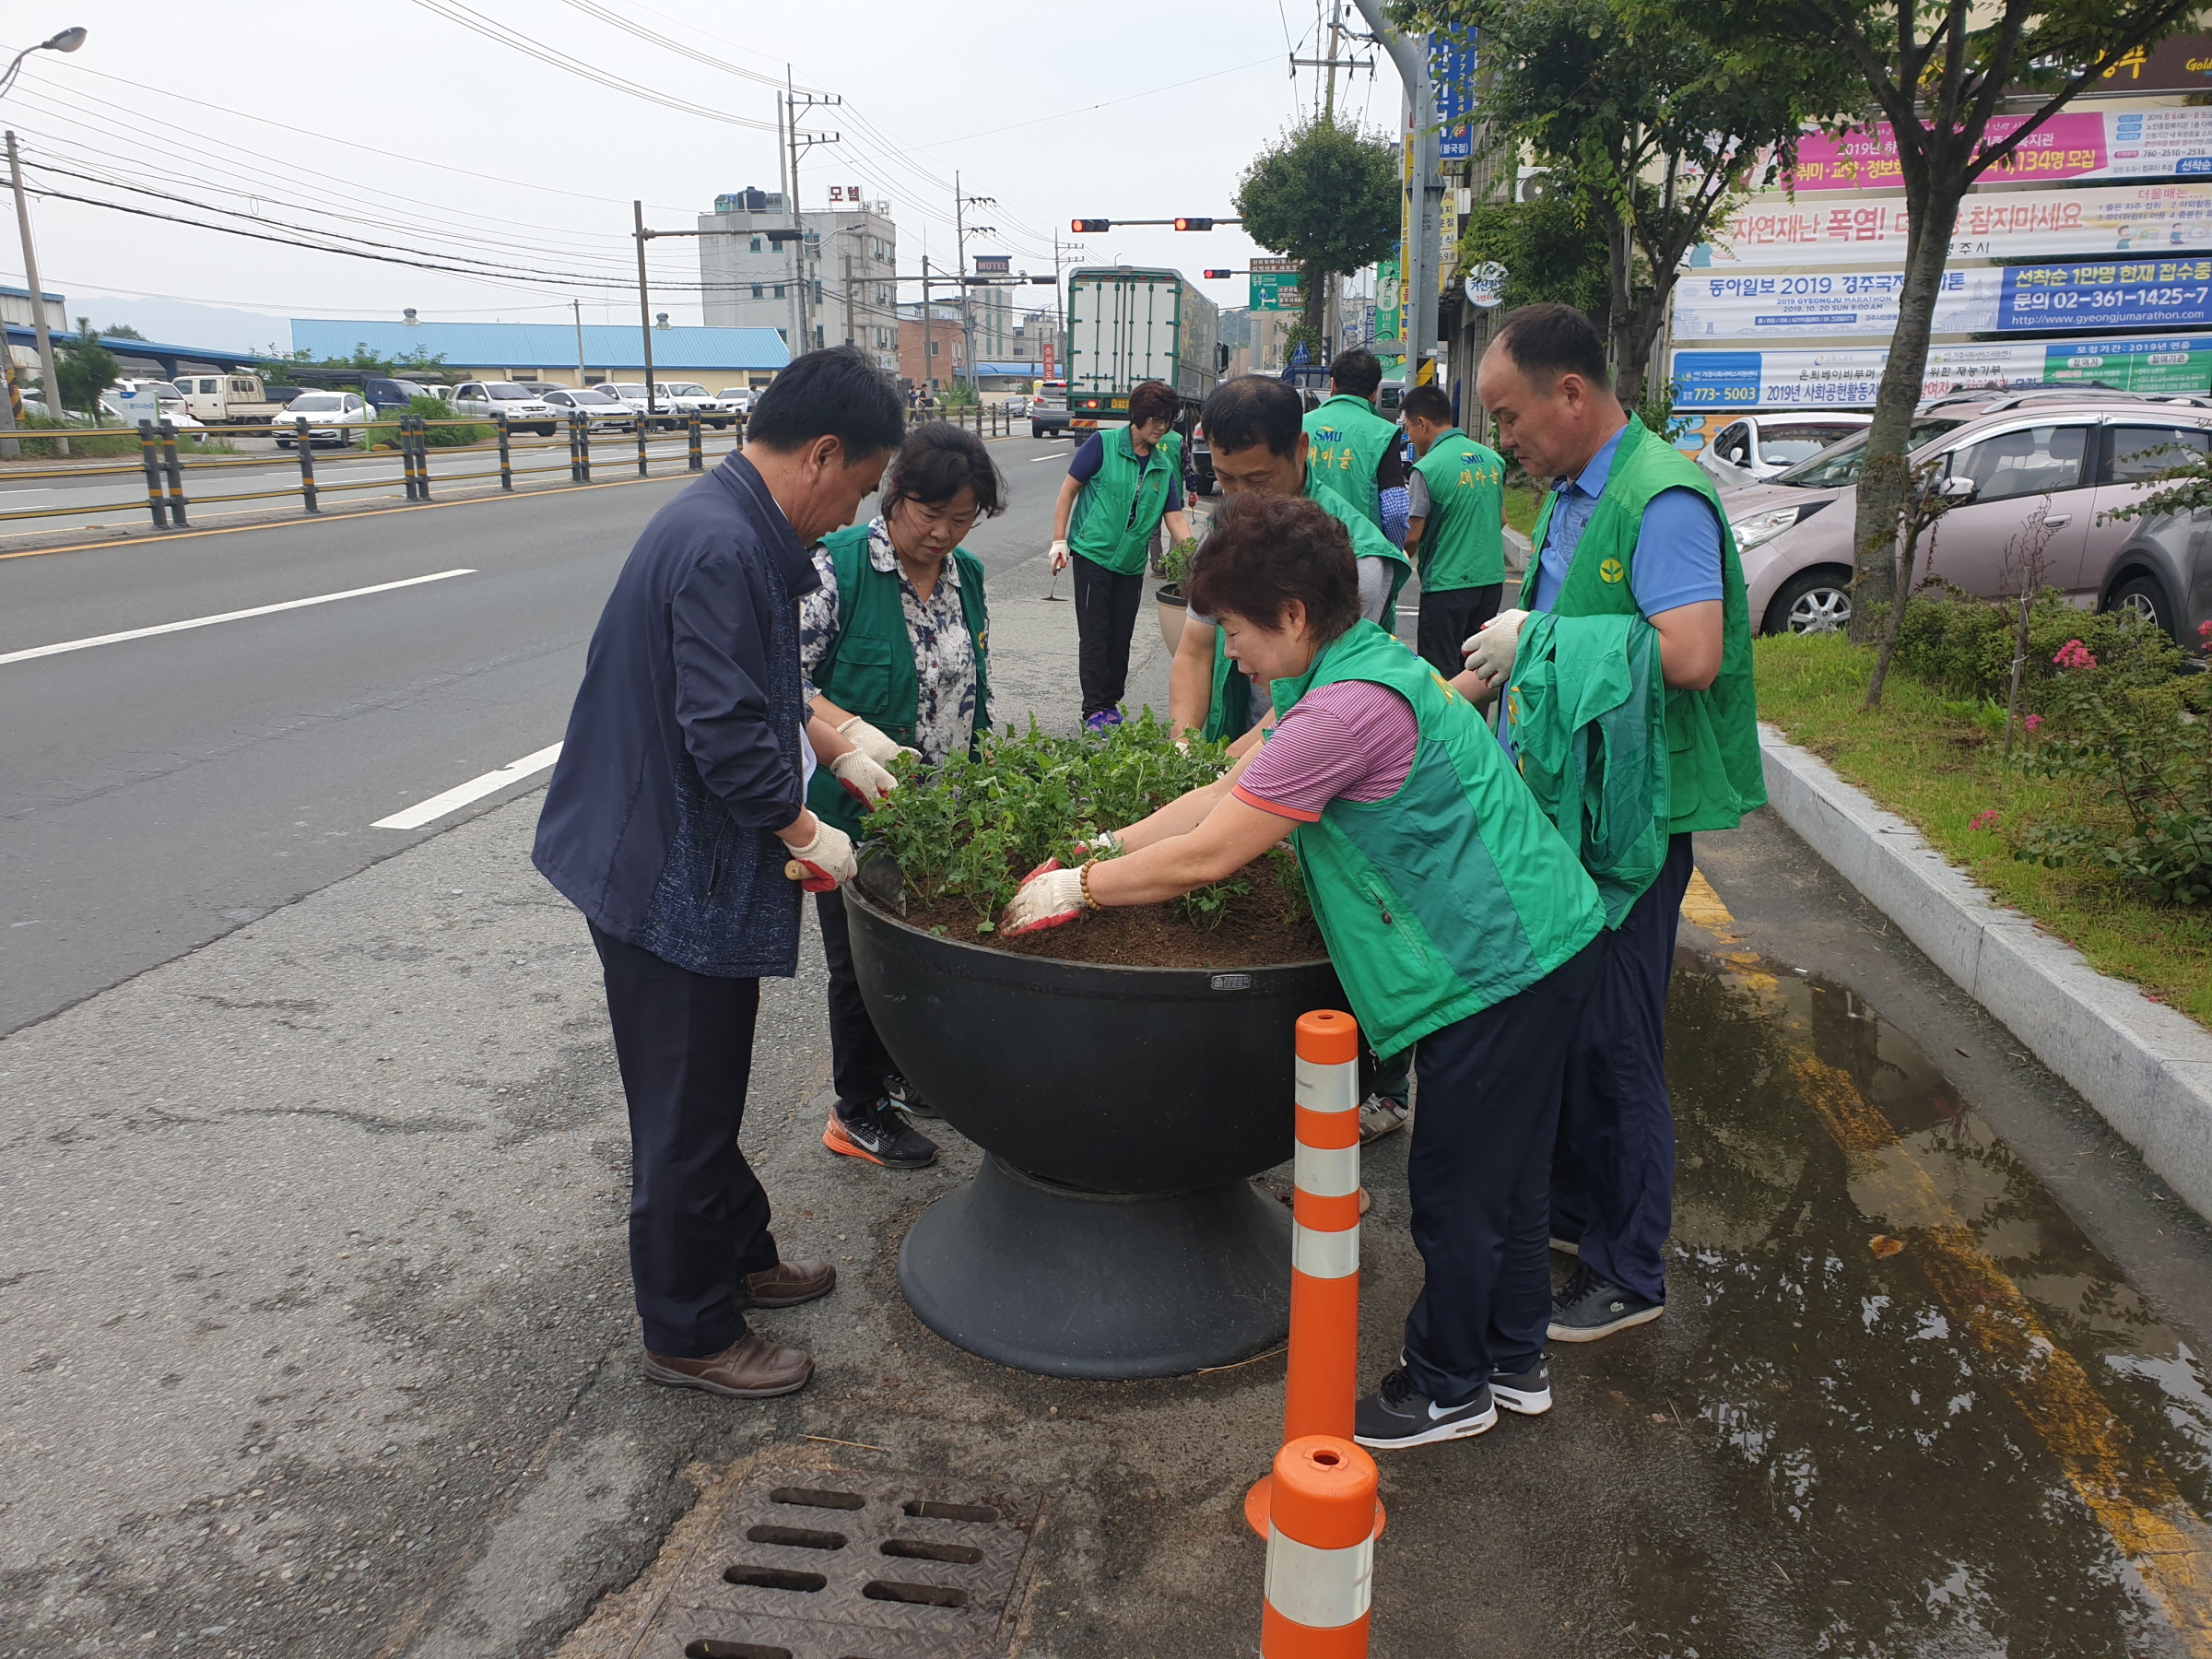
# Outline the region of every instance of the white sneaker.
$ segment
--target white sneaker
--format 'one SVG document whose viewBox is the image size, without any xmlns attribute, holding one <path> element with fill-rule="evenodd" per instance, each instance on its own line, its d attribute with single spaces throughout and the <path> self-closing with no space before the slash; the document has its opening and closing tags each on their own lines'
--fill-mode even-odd
<svg viewBox="0 0 2212 1659">
<path fill-rule="evenodd" d="M 1383 1137 L 1404 1127 L 1408 1120 L 1410 1106 L 1371 1093 L 1360 1103 L 1360 1144 L 1365 1145 Z"/>
</svg>

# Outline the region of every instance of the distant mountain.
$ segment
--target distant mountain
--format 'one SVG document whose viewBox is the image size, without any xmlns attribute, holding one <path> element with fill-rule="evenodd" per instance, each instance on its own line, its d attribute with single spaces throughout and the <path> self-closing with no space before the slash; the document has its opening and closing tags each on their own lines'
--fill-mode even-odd
<svg viewBox="0 0 2212 1659">
<path fill-rule="evenodd" d="M 78 316 L 88 317 L 96 331 L 122 324 L 135 328 L 147 340 L 163 344 L 231 351 L 262 350 L 273 345 L 288 352 L 290 329 L 287 317 L 173 300 L 114 298 L 73 289 L 68 292 L 69 321 L 73 328 Z"/>
</svg>

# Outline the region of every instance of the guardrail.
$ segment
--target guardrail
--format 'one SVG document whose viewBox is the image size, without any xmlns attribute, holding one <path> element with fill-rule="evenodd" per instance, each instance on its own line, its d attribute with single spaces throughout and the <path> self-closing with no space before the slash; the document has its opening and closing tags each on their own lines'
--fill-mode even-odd
<svg viewBox="0 0 2212 1659">
<path fill-rule="evenodd" d="M 210 429 L 207 437 L 266 437 L 295 445 L 298 478 L 276 488 L 198 494 L 187 485 L 228 471 L 280 465 L 282 455 L 203 455 L 180 453 L 178 432 L 171 422 L 137 422 L 138 459 L 106 465 L 0 471 L 0 483 L 91 477 L 131 478 L 144 489 L 119 500 L 74 500 L 65 505 L 0 512 L 0 524 L 145 508 L 155 530 L 188 529 L 194 507 L 297 498 L 305 514 L 320 514 L 324 496 L 362 489 L 390 489 L 397 482 L 407 502 L 431 502 L 435 490 L 473 481 L 497 479 L 500 489 L 512 493 L 518 477 L 565 472 L 571 484 L 588 484 L 611 463 L 604 457 L 611 441 L 622 450 L 618 466 L 629 467 L 633 447 L 636 477 L 644 477 L 679 459 L 685 472 L 703 472 L 709 453 L 701 417 L 641 418 L 627 431 L 594 432 L 585 415 L 571 413 L 565 436 L 539 437 L 535 426 L 518 428 L 502 416 L 487 420 L 406 416 L 371 423 L 364 431 L 395 440 L 359 452 L 369 457 L 393 453 L 400 463 L 402 476 L 332 480 L 316 476 L 316 443 L 350 449 L 354 438 L 317 439 L 315 424 L 306 417 Z M 1020 423 L 994 406 L 909 410 L 909 427 L 946 419 L 985 435 L 1010 436 Z M 493 427 L 489 443 L 440 446 L 429 440 L 433 429 Z M 658 436 L 685 435 L 681 456 L 650 453 Z M 433 465 L 434 454 L 461 464 L 495 456 L 497 465 L 468 471 Z M 744 443 L 745 416 L 726 428 L 733 449 Z M 558 453 L 560 459 L 537 462 L 525 457 Z"/>
</svg>

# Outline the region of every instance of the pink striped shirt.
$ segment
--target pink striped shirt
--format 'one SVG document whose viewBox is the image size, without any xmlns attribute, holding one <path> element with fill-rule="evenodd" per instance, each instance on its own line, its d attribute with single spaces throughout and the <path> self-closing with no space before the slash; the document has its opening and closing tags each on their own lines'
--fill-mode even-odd
<svg viewBox="0 0 2212 1659">
<path fill-rule="evenodd" d="M 1396 793 L 1411 771 L 1418 747 L 1418 724 L 1410 704 L 1396 691 L 1373 682 L 1346 679 L 1308 691 L 1278 722 L 1233 789 L 1234 794 L 1254 807 L 1303 822 L 1316 822 L 1331 799 L 1374 802 Z"/>
</svg>

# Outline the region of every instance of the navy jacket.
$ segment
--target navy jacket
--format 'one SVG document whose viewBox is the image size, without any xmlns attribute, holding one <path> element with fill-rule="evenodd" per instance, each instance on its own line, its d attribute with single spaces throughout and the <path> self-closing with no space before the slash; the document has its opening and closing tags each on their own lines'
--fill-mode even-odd
<svg viewBox="0 0 2212 1659">
<path fill-rule="evenodd" d="M 538 824 L 533 863 L 600 930 L 692 971 L 728 978 L 795 973 L 802 890 L 782 874 L 787 850 L 773 834 L 802 811 L 800 738 L 803 718 L 795 601 L 819 585 L 810 559 L 753 466 L 735 453 L 653 516 L 625 563 L 591 641 L 584 673 Z"/>
</svg>

